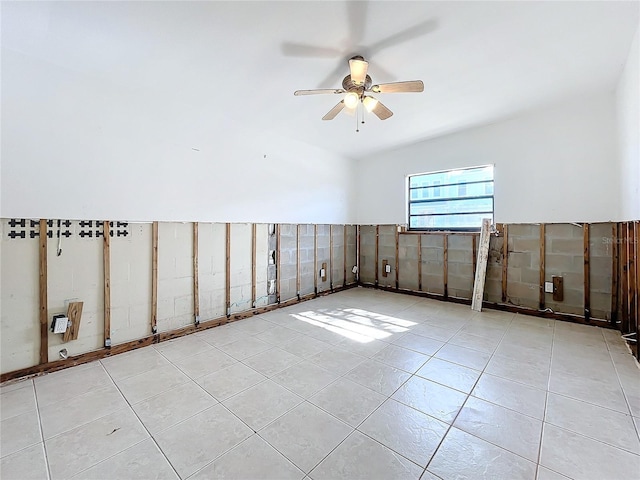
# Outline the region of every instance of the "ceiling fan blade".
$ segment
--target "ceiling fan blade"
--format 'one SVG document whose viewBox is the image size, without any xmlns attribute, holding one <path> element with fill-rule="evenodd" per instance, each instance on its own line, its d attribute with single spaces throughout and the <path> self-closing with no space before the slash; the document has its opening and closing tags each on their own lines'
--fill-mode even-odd
<svg viewBox="0 0 640 480">
<path fill-rule="evenodd" d="M 412 40 L 429 33 L 437 29 L 438 25 L 437 20 L 427 20 L 422 22 L 390 36 L 377 42 L 370 46 L 369 51 L 369 55 L 371 55 L 389 47 Z"/>
<path fill-rule="evenodd" d="M 281 51 L 285 56 L 304 57 L 327 58 L 334 58 L 342 54 L 337 48 L 325 47 L 289 42 L 283 42 L 281 45 Z"/>
<path fill-rule="evenodd" d="M 364 32 L 367 15 L 368 3 L 367 1 L 353 1 L 349 2 L 346 2 L 347 14 L 350 35 L 349 39 L 352 46 L 358 45 L 364 36 Z"/>
<path fill-rule="evenodd" d="M 394 113 L 381 103 L 378 100 L 375 106 L 371 111 L 373 113 L 381 120 L 385 120 L 392 116 L 393 114 Z"/>
<path fill-rule="evenodd" d="M 331 120 L 335 118 L 337 114 L 341 112 L 345 106 L 343 99 L 341 102 L 340 102 L 335 106 L 323 117 L 322 116 L 322 120 Z"/>
<path fill-rule="evenodd" d="M 341 59 L 336 66 L 334 70 L 329 73 L 318 85 L 319 88 L 327 88 L 341 81 L 344 76 L 344 61 L 345 60 Z"/>
<path fill-rule="evenodd" d="M 358 84 L 364 84 L 367 73 L 368 67 L 368 62 L 362 59 L 361 59 L 355 57 L 349 60 L 350 72 L 351 80 Z"/>
<path fill-rule="evenodd" d="M 346 92 L 342 89 L 313 89 L 311 90 L 298 90 L 294 92 L 294 96 L 314 95 L 319 94 L 341 94 Z"/>
<path fill-rule="evenodd" d="M 415 92 L 424 92 L 424 83 L 420 80 L 415 81 L 406 81 L 382 84 L 377 85 L 373 85 L 370 90 L 375 93 L 392 93 Z"/>
</svg>

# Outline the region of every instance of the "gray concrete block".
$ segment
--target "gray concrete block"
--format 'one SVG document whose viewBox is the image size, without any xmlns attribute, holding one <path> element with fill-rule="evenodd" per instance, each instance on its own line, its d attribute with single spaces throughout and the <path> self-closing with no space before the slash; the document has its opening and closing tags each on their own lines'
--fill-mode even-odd
<svg viewBox="0 0 640 480">
<path fill-rule="evenodd" d="M 583 231 L 581 226 L 570 224 L 546 224 L 545 229 L 545 234 L 547 239 L 551 239 L 555 238 L 560 239 L 583 238 Z"/>
<path fill-rule="evenodd" d="M 528 268 L 533 266 L 532 263 L 532 258 L 531 253 L 519 252 L 509 252 L 508 262 L 507 263 L 508 267 L 512 267 L 517 268 L 524 267 Z"/>
<path fill-rule="evenodd" d="M 556 254 L 560 254 L 583 255 L 583 239 L 570 239 L 552 238 L 547 240 L 547 252 Z"/>
<path fill-rule="evenodd" d="M 525 224 L 508 224 L 508 236 L 510 240 L 513 237 L 532 237 L 539 238 L 539 225 Z"/>
</svg>

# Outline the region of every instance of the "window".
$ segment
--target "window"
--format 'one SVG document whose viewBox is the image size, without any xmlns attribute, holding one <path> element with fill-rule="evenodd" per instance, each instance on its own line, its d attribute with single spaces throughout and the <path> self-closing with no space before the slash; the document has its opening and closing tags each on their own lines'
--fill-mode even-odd
<svg viewBox="0 0 640 480">
<path fill-rule="evenodd" d="M 494 195 L 493 166 L 484 166 L 471 168 L 410 175 L 408 185 L 409 190 L 408 217 L 409 229 L 418 230 L 480 230 L 483 218 L 490 218 L 493 223 Z"/>
</svg>

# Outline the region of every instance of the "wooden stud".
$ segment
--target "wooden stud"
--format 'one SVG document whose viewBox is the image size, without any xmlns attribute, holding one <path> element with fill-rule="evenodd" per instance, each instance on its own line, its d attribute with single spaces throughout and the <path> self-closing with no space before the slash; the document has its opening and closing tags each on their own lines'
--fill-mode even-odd
<svg viewBox="0 0 640 480">
<path fill-rule="evenodd" d="M 281 225 L 276 223 L 276 300 L 279 304 L 281 300 L 281 245 Z"/>
<path fill-rule="evenodd" d="M 638 317 L 636 307 L 636 262 L 635 255 L 636 251 L 635 246 L 635 222 L 628 222 L 627 225 L 627 244 L 628 252 L 627 263 L 628 265 L 627 272 L 629 276 L 628 284 L 629 296 L 629 321 L 631 330 L 636 330 L 638 323 Z"/>
<path fill-rule="evenodd" d="M 301 280 L 301 272 L 300 249 L 300 224 L 297 224 L 296 227 L 296 284 L 296 294 L 298 299 L 300 298 Z"/>
<path fill-rule="evenodd" d="M 546 274 L 545 270 L 546 256 L 546 226 L 543 222 L 540 226 L 540 243 L 539 241 L 540 249 L 539 255 L 540 257 L 539 280 L 540 289 L 539 296 L 539 310 L 545 310 L 545 286 Z"/>
<path fill-rule="evenodd" d="M 621 223 L 620 228 L 621 252 L 620 258 L 621 262 L 621 267 L 620 272 L 622 281 L 620 286 L 621 290 L 620 301 L 621 299 L 621 312 L 622 316 L 621 321 L 621 330 L 624 334 L 629 333 L 629 321 L 628 298 L 628 261 L 627 263 L 628 255 L 628 238 L 626 223 Z"/>
<path fill-rule="evenodd" d="M 361 249 L 361 236 L 360 225 L 356 225 L 356 260 L 357 272 L 356 277 L 355 279 L 358 284 L 360 283 L 360 267 L 361 263 L 360 259 Z"/>
<path fill-rule="evenodd" d="M 636 355 L 636 359 L 640 360 L 640 303 L 640 264 L 638 263 L 640 260 L 640 222 L 636 221 L 634 223 L 634 234 L 633 245 L 635 246 L 634 253 L 634 263 L 636 274 L 634 294 L 635 296 L 635 316 L 634 323 L 636 334 L 635 338 L 636 340 L 636 346 L 635 351 Z"/>
<path fill-rule="evenodd" d="M 583 226 L 583 251 L 584 273 L 584 315 L 585 321 L 589 321 L 591 316 L 590 311 L 590 224 L 586 223 Z"/>
<path fill-rule="evenodd" d="M 231 264 L 230 266 L 231 258 L 231 224 L 226 222 L 226 237 L 225 241 L 226 245 L 225 259 L 226 257 L 225 276 L 225 293 L 226 315 L 228 319 L 231 313 L 231 285 L 230 287 L 231 279 Z"/>
<path fill-rule="evenodd" d="M 618 318 L 618 294 L 619 260 L 618 224 L 613 224 L 612 227 L 612 275 L 611 300 L 610 321 L 612 325 L 616 325 Z"/>
<path fill-rule="evenodd" d="M 193 296 L 193 307 L 196 326 L 200 321 L 199 294 L 199 241 L 198 232 L 199 234 L 199 227 L 198 222 L 194 222 L 193 225 Z"/>
<path fill-rule="evenodd" d="M 396 225 L 395 228 L 395 288 L 398 289 L 399 287 L 399 229 L 399 225 Z"/>
<path fill-rule="evenodd" d="M 503 251 L 502 274 L 502 302 L 506 302 L 507 298 L 507 282 L 508 260 L 508 225 L 504 224 L 503 227 Z"/>
<path fill-rule="evenodd" d="M 344 288 L 347 284 L 347 277 L 346 279 L 347 271 L 347 249 L 348 251 L 347 244 L 348 240 L 347 229 L 347 225 L 343 225 L 343 286 Z"/>
<path fill-rule="evenodd" d="M 379 282 L 379 273 L 378 271 L 379 267 L 378 263 L 379 249 L 379 225 L 376 225 L 375 232 L 375 285 L 377 286 Z"/>
<path fill-rule="evenodd" d="M 446 232 L 443 236 L 443 272 L 444 298 L 448 298 L 448 235 Z"/>
<path fill-rule="evenodd" d="M 333 252 L 334 249 L 333 244 L 333 226 L 331 223 L 329 226 L 330 245 L 329 248 L 329 276 L 330 290 L 333 291 Z"/>
<path fill-rule="evenodd" d="M 47 221 L 44 219 L 40 219 L 39 224 L 39 303 L 40 339 L 39 363 L 45 365 L 48 361 L 48 296 L 47 245 Z"/>
<path fill-rule="evenodd" d="M 104 296 L 104 347 L 111 347 L 111 306 L 110 283 L 110 225 L 109 221 L 103 221 L 103 254 Z"/>
<path fill-rule="evenodd" d="M 157 334 L 157 308 L 158 300 L 157 302 L 158 290 L 158 246 L 159 242 L 158 227 L 158 223 L 156 220 L 152 225 L 152 295 L 151 304 L 152 302 L 151 311 L 151 329 L 153 334 Z"/>
<path fill-rule="evenodd" d="M 251 302 L 252 308 L 256 308 L 257 298 L 256 294 L 257 272 L 257 227 L 254 222 L 252 225 L 252 281 L 252 298 Z"/>
<path fill-rule="evenodd" d="M 319 274 L 318 267 L 317 239 L 317 224 L 314 224 L 314 265 L 313 269 L 314 275 L 314 292 L 316 296 L 318 292 L 318 278 Z"/>
<path fill-rule="evenodd" d="M 418 260 L 417 258 L 418 264 L 418 290 L 422 292 L 422 235 L 418 235 L 418 256 L 417 254 Z"/>
</svg>

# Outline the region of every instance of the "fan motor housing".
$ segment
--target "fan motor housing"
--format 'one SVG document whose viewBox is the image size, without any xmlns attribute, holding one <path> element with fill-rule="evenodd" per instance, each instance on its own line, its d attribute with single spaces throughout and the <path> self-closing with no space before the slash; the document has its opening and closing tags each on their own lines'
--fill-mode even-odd
<svg viewBox="0 0 640 480">
<path fill-rule="evenodd" d="M 355 91 L 361 93 L 363 88 L 365 90 L 369 90 L 372 84 L 372 80 L 370 76 L 366 74 L 364 85 L 353 82 L 350 75 L 347 75 L 342 82 L 343 89 L 347 91 Z"/>
</svg>

